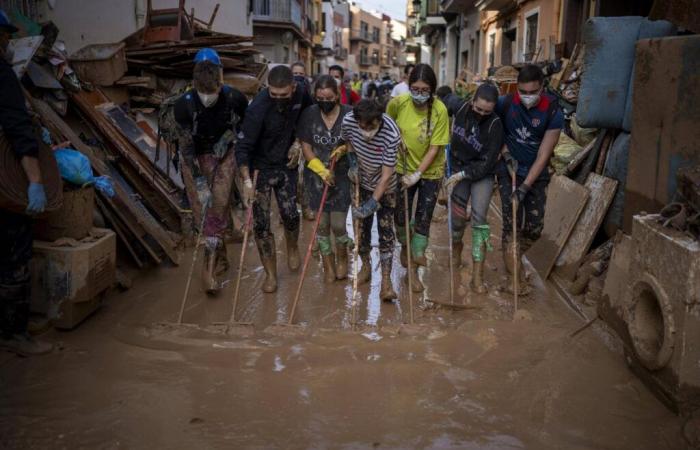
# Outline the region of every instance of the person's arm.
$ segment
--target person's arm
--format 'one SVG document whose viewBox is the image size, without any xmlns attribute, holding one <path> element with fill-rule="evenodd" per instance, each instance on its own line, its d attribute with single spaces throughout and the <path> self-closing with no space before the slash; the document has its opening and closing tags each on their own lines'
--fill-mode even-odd
<svg viewBox="0 0 700 450">
<path fill-rule="evenodd" d="M 317 158 L 317 157 L 314 152 L 312 147 L 309 143 L 302 141 L 301 140 L 302 145 L 302 149 L 303 155 L 306 161 L 309 162 Z"/>
<path fill-rule="evenodd" d="M 378 202 L 380 201 L 387 189 L 391 181 L 391 179 L 394 175 L 394 167 L 386 166 L 382 166 L 382 172 L 381 177 L 373 193 L 372 197 Z"/>
<path fill-rule="evenodd" d="M 26 157 L 35 159 L 38 155 L 39 145 L 33 127 L 31 119 L 25 105 L 25 100 L 22 89 L 16 76 L 10 65 L 3 62 L 0 68 L 0 124 L 14 154 L 20 160 Z"/>
<path fill-rule="evenodd" d="M 538 151 L 537 157 L 528 174 L 524 181 L 524 182 L 530 188 L 540 175 L 546 168 L 553 153 L 555 147 L 558 142 L 560 134 L 560 129 L 552 129 L 546 131 L 543 139 Z"/>
<path fill-rule="evenodd" d="M 418 172 L 424 173 L 430 166 L 433 162 L 440 151 L 442 150 L 443 146 L 431 145 L 422 160 L 418 168 Z"/>
<path fill-rule="evenodd" d="M 488 172 L 492 170 L 496 162 L 500 155 L 501 150 L 503 146 L 503 131 L 500 119 L 496 119 L 491 125 L 488 135 L 488 140 L 484 148 L 485 158 L 477 162 L 472 162 L 467 169 L 465 167 L 465 173 L 469 179 L 476 181 L 485 177 Z"/>
<path fill-rule="evenodd" d="M 438 100 L 436 100 L 434 105 L 432 114 L 435 125 L 432 131 L 431 144 L 427 152 L 424 156 L 418 168 L 422 175 L 432 164 L 438 154 L 442 151 L 443 147 L 449 143 L 449 119 L 446 108 L 443 103 Z"/>
<path fill-rule="evenodd" d="M 38 158 L 30 156 L 23 156 L 20 161 L 22 167 L 30 183 L 42 184 L 42 178 L 41 171 L 39 165 Z"/>
</svg>

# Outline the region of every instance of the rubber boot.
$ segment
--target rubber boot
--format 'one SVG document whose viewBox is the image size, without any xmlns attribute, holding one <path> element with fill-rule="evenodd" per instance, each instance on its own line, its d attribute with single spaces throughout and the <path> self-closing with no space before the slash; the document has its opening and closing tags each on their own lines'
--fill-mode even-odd
<svg viewBox="0 0 700 450">
<path fill-rule="evenodd" d="M 505 268 L 509 276 L 508 279 L 508 283 L 506 287 L 506 292 L 513 293 L 514 256 L 517 247 L 512 243 L 503 243 L 503 255 Z M 518 252 L 517 258 L 518 264 L 518 275 L 519 280 L 518 285 L 518 295 L 527 295 L 530 293 L 530 289 L 527 283 L 525 271 L 522 262 L 522 255 Z"/>
<path fill-rule="evenodd" d="M 291 271 L 295 271 L 299 268 L 300 264 L 300 258 L 299 254 L 298 245 L 299 229 L 291 232 L 285 230 L 285 236 L 287 252 L 287 263 L 288 267 Z"/>
<path fill-rule="evenodd" d="M 473 262 L 473 266 L 472 277 L 470 285 L 472 291 L 478 294 L 483 294 L 487 292 L 487 289 L 483 281 L 484 261 L 476 261 L 474 258 Z"/>
<path fill-rule="evenodd" d="M 425 251 L 427 247 L 428 243 L 428 237 L 418 233 L 414 233 L 411 240 L 411 247 L 413 262 L 418 266 L 427 266 L 427 259 L 425 255 Z"/>
<path fill-rule="evenodd" d="M 220 286 L 216 279 L 216 270 L 217 250 L 215 238 L 207 238 L 207 239 L 204 245 L 204 255 L 202 267 L 202 284 L 204 291 L 208 294 L 214 294 L 219 290 Z"/>
<path fill-rule="evenodd" d="M 265 272 L 265 278 L 261 288 L 264 293 L 274 293 L 277 289 L 277 266 L 274 236 L 269 236 L 262 239 L 256 239 L 258 250 Z"/>
<path fill-rule="evenodd" d="M 365 284 L 369 282 L 371 278 L 371 274 L 372 272 L 370 254 L 364 254 L 360 255 L 361 261 L 361 267 L 358 273 L 358 284 Z"/>
<path fill-rule="evenodd" d="M 321 256 L 323 264 L 324 272 L 324 283 L 333 283 L 336 279 L 336 271 L 334 257 L 334 253 L 328 254 L 322 254 Z"/>
<path fill-rule="evenodd" d="M 407 243 L 405 228 L 401 226 L 397 231 L 397 239 L 401 245 L 400 256 L 400 262 L 402 267 L 406 268 L 408 264 L 407 259 L 408 244 Z"/>
<path fill-rule="evenodd" d="M 302 205 L 302 214 L 304 219 L 308 221 L 314 221 L 316 217 L 316 213 L 308 206 L 304 205 L 303 207 Z"/>
<path fill-rule="evenodd" d="M 389 302 L 397 298 L 397 295 L 392 286 L 391 276 L 393 256 L 390 252 L 385 255 L 381 255 L 381 279 L 380 298 L 382 301 Z"/>
<path fill-rule="evenodd" d="M 419 278 L 418 270 L 418 266 L 414 263 L 413 265 L 412 263 L 412 291 L 416 293 L 419 293 L 424 291 L 424 286 Z"/>
<path fill-rule="evenodd" d="M 453 241 L 452 246 L 452 264 L 455 269 L 462 267 L 462 253 L 464 245 L 462 241 Z"/>
<path fill-rule="evenodd" d="M 335 272 L 337 280 L 342 280 L 347 278 L 348 270 L 348 245 L 345 241 L 340 239 L 336 239 L 336 272 Z"/>
<path fill-rule="evenodd" d="M 217 245 L 216 252 L 216 256 L 215 267 L 214 272 L 216 277 L 223 277 L 229 269 L 230 265 L 227 256 L 227 249 L 222 241 L 221 245 Z M 222 280 L 218 280 L 219 282 Z"/>
</svg>

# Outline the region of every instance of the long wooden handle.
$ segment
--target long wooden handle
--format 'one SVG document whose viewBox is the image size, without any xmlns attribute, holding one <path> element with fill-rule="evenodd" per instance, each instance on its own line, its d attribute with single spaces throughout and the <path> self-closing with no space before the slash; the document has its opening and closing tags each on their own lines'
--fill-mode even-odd
<svg viewBox="0 0 700 450">
<path fill-rule="evenodd" d="M 246 219 L 244 226 L 244 233 L 241 253 L 235 287 L 233 297 L 232 310 L 229 322 L 234 324 L 236 315 L 237 307 L 239 296 L 240 285 L 245 257 L 246 253 L 250 230 L 252 224 L 253 206 L 252 204 L 247 208 Z M 256 186 L 258 171 L 256 170 L 253 177 L 253 186 Z"/>
<path fill-rule="evenodd" d="M 514 303 L 514 320 L 518 309 L 519 272 L 519 268 L 518 253 L 519 249 L 517 239 L 517 215 L 518 203 L 515 197 L 516 187 L 516 176 L 515 171 L 513 171 L 512 178 L 512 223 L 513 257 L 514 268 L 513 269 L 513 281 Z"/>
<path fill-rule="evenodd" d="M 357 304 L 358 282 L 359 262 L 358 260 L 359 256 L 360 234 L 359 227 L 360 220 L 353 217 L 353 224 L 355 243 L 353 251 L 353 280 L 352 303 L 352 326 L 355 327 L 357 320 Z M 354 203 L 355 207 L 359 207 L 359 200 L 360 193 L 359 178 L 355 184 L 355 194 Z"/>
</svg>

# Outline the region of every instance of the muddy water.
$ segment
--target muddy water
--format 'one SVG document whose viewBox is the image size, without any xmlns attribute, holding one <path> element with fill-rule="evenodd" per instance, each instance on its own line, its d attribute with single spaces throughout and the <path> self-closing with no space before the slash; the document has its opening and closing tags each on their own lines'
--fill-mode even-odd
<svg viewBox="0 0 700 450">
<path fill-rule="evenodd" d="M 278 257 L 280 288 L 275 295 L 260 294 L 262 275 L 255 247 L 250 246 L 242 288 L 239 319 L 254 323 L 255 334 L 245 337 L 209 325 L 230 318 L 232 285 L 215 299 L 193 290 L 185 316 L 186 327 L 162 325 L 176 319 L 188 267 L 160 268 L 139 275 L 130 291 L 112 295 L 101 312 L 72 333 L 50 333 L 46 338 L 61 344 L 62 350 L 42 358 L 22 359 L 3 355 L 0 361 L 0 448 L 189 448 L 448 448 L 471 449 L 683 449 L 679 423 L 628 371 L 621 356 L 606 346 L 592 328 L 571 339 L 566 336 L 581 323 L 536 280 L 535 294 L 523 305 L 533 320 L 511 322 L 511 300 L 499 291 L 504 270 L 498 252 L 488 255 L 486 277 L 491 292 L 482 296 L 467 295 L 468 266 L 458 272 L 457 299 L 483 307 L 478 311 L 459 312 L 430 308 L 430 299 L 449 301 L 446 225 L 438 221 L 433 228 L 429 266 L 420 272 L 427 292 L 416 296 L 415 318 L 424 329 L 408 336 L 398 326 L 408 318 L 408 300 L 398 259 L 392 276 L 400 300 L 390 305 L 378 301 L 379 280 L 361 288 L 357 331 L 351 330 L 352 290 L 350 282 L 323 285 L 318 258 L 313 258 L 298 312 L 298 320 L 306 326 L 302 335 L 285 335 L 265 331 L 270 324 L 286 319 L 298 277 L 287 270 L 282 249 Z M 235 263 L 241 245 L 230 245 L 229 253 Z"/>
</svg>

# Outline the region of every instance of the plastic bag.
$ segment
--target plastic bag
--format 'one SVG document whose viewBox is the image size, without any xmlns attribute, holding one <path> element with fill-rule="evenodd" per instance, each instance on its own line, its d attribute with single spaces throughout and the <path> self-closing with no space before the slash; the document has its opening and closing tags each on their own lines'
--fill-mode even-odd
<svg viewBox="0 0 700 450">
<path fill-rule="evenodd" d="M 551 164 L 557 174 L 563 174 L 565 171 L 567 166 L 573 159 L 583 148 L 575 142 L 572 138 L 562 131 L 557 145 L 554 150 L 554 154 L 550 161 Z"/>
<path fill-rule="evenodd" d="M 62 179 L 79 186 L 90 185 L 94 184 L 97 189 L 105 195 L 111 197 L 115 195 L 111 181 L 107 176 L 95 177 L 94 178 L 89 159 L 84 154 L 72 149 L 56 149 L 54 153 Z"/>
</svg>

